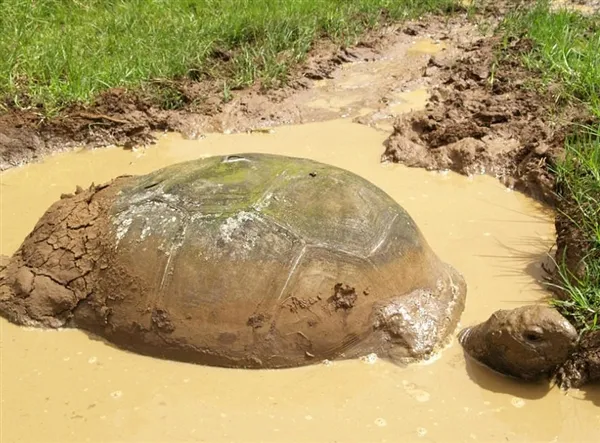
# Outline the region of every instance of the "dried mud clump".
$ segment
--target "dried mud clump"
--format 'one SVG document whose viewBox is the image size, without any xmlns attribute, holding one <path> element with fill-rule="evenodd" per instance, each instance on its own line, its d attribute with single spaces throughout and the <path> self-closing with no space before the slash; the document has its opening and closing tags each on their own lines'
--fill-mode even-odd
<svg viewBox="0 0 600 443">
<path fill-rule="evenodd" d="M 558 121 L 570 121 L 576 110 L 564 108 L 556 119 L 557 109 L 549 94 L 545 96 L 527 86 L 527 79 L 532 74 L 525 71 L 514 56 L 497 62 L 494 56 L 497 39 L 484 39 L 475 42 L 465 49 L 465 55 L 449 66 L 437 63 L 434 57 L 429 65 L 440 70 L 441 84 L 435 89 L 425 110 L 400 117 L 395 124 L 393 133 L 385 143 L 386 149 L 382 159 L 432 170 L 452 170 L 465 175 L 487 173 L 499 177 L 506 186 L 520 190 L 541 201 L 554 204 L 554 180 L 547 167 L 562 153 L 566 126 Z M 525 49 L 526 41 L 513 44 L 512 53 Z"/>
<path fill-rule="evenodd" d="M 33 326 L 60 327 L 68 323 L 78 305 L 92 293 L 98 270 L 107 266 L 104 255 L 105 247 L 106 229 L 104 213 L 108 202 L 112 197 L 112 190 L 108 185 L 100 186 L 93 186 L 85 191 L 79 189 L 75 195 L 66 196 L 54 204 L 40 220 L 19 249 L 10 260 L 6 257 L 0 258 L 0 311 L 14 323 Z"/>
<path fill-rule="evenodd" d="M 563 388 L 578 388 L 590 382 L 596 381 L 600 380 L 600 331 L 597 330 L 586 334 L 581 338 L 577 351 L 571 355 L 569 359 L 560 367 L 555 375 L 556 382 Z"/>
</svg>

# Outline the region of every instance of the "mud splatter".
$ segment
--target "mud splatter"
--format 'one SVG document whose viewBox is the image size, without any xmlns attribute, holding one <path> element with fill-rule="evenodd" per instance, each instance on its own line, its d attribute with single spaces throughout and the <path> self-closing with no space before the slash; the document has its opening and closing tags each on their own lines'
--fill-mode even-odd
<svg viewBox="0 0 600 443">
<path fill-rule="evenodd" d="M 333 289 L 334 294 L 328 300 L 329 303 L 333 305 L 333 306 L 336 311 L 340 309 L 347 310 L 353 308 L 355 304 L 358 297 L 355 288 L 342 283 L 337 283 Z"/>
</svg>

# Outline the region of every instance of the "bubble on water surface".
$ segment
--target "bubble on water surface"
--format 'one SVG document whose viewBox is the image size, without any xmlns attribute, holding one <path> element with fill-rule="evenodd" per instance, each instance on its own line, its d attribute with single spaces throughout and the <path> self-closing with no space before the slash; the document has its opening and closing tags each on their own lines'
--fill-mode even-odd
<svg viewBox="0 0 600 443">
<path fill-rule="evenodd" d="M 407 394 L 419 402 L 426 402 L 430 400 L 430 394 L 426 391 L 418 388 L 418 386 L 406 380 L 403 380 L 402 383 L 404 389 Z"/>
<path fill-rule="evenodd" d="M 525 406 L 525 402 L 522 398 L 514 397 L 511 399 L 511 403 L 514 407 L 519 408 L 521 408 Z"/>
<path fill-rule="evenodd" d="M 377 362 L 378 358 L 376 354 L 375 353 L 371 353 L 366 356 L 361 357 L 360 360 L 368 364 L 373 364 Z"/>
<path fill-rule="evenodd" d="M 385 427 L 387 425 L 387 421 L 383 418 L 379 418 L 375 419 L 375 424 L 380 427 Z"/>
</svg>

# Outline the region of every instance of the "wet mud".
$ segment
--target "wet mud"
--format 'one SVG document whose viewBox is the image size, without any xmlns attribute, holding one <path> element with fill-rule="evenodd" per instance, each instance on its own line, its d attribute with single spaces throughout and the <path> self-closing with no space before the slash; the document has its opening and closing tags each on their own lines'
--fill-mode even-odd
<svg viewBox="0 0 600 443">
<path fill-rule="evenodd" d="M 579 345 L 579 349 L 564 362 L 555 376 L 556 382 L 567 389 L 571 387 L 579 387 L 591 382 L 597 382 L 600 378 L 600 331 L 596 330 L 585 334 L 581 339 Z"/>
<path fill-rule="evenodd" d="M 547 92 L 536 91 L 528 82 L 532 75 L 521 66 L 518 56 L 528 49 L 528 43 L 522 40 L 511 42 L 510 56 L 498 60 L 500 38 L 484 38 L 470 44 L 463 55 L 449 65 L 434 58 L 429 61 L 429 66 L 436 74 L 439 83 L 431 89 L 429 100 L 424 110 L 401 116 L 395 121 L 393 133 L 387 141 L 383 159 L 433 170 L 449 169 L 467 175 L 486 173 L 498 177 L 505 185 L 551 205 L 556 203 L 553 177 L 549 169 L 562 154 L 565 138 L 571 129 L 571 122 L 581 123 L 591 118 L 585 109 L 572 105 L 556 105 L 557 88 L 550 87 Z"/>
</svg>

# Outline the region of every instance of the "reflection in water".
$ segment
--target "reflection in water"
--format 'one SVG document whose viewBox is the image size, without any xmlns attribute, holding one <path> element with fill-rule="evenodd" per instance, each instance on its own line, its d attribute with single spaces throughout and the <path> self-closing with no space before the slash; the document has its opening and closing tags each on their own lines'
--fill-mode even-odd
<svg viewBox="0 0 600 443">
<path fill-rule="evenodd" d="M 383 441 L 492 441 L 597 441 L 600 418 L 597 387 L 566 395 L 545 385 L 525 384 L 500 376 L 466 361 L 460 346 L 454 343 L 433 362 L 401 368 L 380 360 L 373 363 L 350 361 L 288 370 L 248 371 L 205 367 L 154 359 L 122 351 L 75 330 L 45 331 L 18 328 L 1 319 L 2 361 L 2 441 L 58 442 L 109 441 L 337 441 L 350 442 Z M 409 211 L 438 255 L 464 273 L 469 288 L 462 326 L 485 320 L 493 311 L 539 300 L 545 295 L 527 267 L 547 251 L 553 242 L 554 231 L 551 214 L 518 193 L 508 191 L 490 177 L 469 178 L 378 163 L 385 134 L 344 120 L 293 127 L 280 127 L 272 134 L 210 135 L 199 141 L 183 140 L 179 135 L 165 135 L 157 146 L 134 152 L 114 148 L 57 155 L 38 163 L 2 173 L 1 251 L 11 255 L 50 204 L 77 186 L 103 182 L 122 174 L 141 174 L 175 162 L 211 155 L 246 152 L 265 152 L 307 157 L 354 171 L 381 187 Z"/>
</svg>

